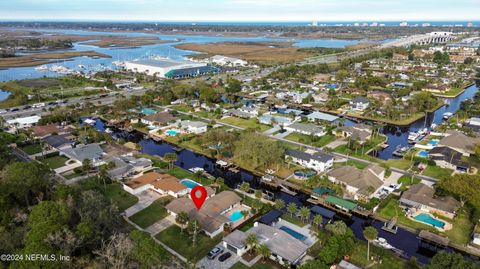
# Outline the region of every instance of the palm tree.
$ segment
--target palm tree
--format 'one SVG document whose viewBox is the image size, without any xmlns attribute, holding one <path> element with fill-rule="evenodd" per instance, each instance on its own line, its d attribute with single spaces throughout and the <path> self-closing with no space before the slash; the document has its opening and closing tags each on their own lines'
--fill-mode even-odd
<svg viewBox="0 0 480 269">
<path fill-rule="evenodd" d="M 250 215 L 250 211 L 246 210 L 242 210 L 241 213 L 244 219 L 245 219 Z"/>
<path fill-rule="evenodd" d="M 290 214 L 293 218 L 293 216 L 297 211 L 297 207 L 295 203 L 292 202 L 287 205 L 287 210 Z"/>
<path fill-rule="evenodd" d="M 255 233 L 254 235 L 253 233 L 251 234 L 249 234 L 245 240 L 245 244 L 250 248 L 249 252 L 250 251 L 254 250 L 258 244 L 258 240 Z"/>
<path fill-rule="evenodd" d="M 244 191 L 244 200 L 245 198 L 246 193 L 250 190 L 250 184 L 247 182 L 242 182 L 240 186 L 240 189 L 243 193 Z"/>
<path fill-rule="evenodd" d="M 376 239 L 378 235 L 378 231 L 373 226 L 369 226 L 365 228 L 363 232 L 363 235 L 367 241 L 367 260 L 369 260 L 369 247 L 370 241 L 374 240 Z"/>
<path fill-rule="evenodd" d="M 313 219 L 313 223 L 318 229 L 322 223 L 323 219 L 322 215 L 316 214 Z"/>
<path fill-rule="evenodd" d="M 186 212 L 182 211 L 183 212 L 178 213 L 175 219 L 175 220 L 179 225 L 181 229 L 182 234 L 183 233 L 184 225 L 188 223 L 189 217 L 188 219 L 188 214 Z"/>
<path fill-rule="evenodd" d="M 85 159 L 82 163 L 82 167 L 83 171 L 85 171 L 87 173 L 87 177 L 88 177 L 91 167 L 92 169 L 91 161 L 89 159 Z"/>
<path fill-rule="evenodd" d="M 173 165 L 173 164 L 177 159 L 177 155 L 174 153 L 166 153 L 163 158 L 169 165 L 169 169 L 172 169 Z"/>
<path fill-rule="evenodd" d="M 304 222 L 310 218 L 310 212 L 309 208 L 304 206 L 305 207 L 300 208 L 299 212 L 300 216 L 301 217 L 303 222 Z"/>
<path fill-rule="evenodd" d="M 280 199 L 276 199 L 275 202 L 275 206 L 274 204 L 275 209 L 280 210 L 281 210 L 285 207 L 285 203 L 284 200 Z"/>
<path fill-rule="evenodd" d="M 260 190 L 255 190 L 255 196 L 257 199 L 261 199 L 263 195 L 262 191 Z"/>
<path fill-rule="evenodd" d="M 271 256 L 271 252 L 269 248 L 266 244 L 260 244 L 262 245 L 258 245 L 256 249 L 260 256 L 261 254 L 263 262 L 264 264 L 265 258 L 266 258 Z"/>
</svg>

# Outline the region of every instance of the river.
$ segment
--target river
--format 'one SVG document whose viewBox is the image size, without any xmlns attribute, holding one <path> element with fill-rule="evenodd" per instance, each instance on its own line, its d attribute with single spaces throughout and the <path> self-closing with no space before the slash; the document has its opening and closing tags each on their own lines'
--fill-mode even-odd
<svg viewBox="0 0 480 269">
<path fill-rule="evenodd" d="M 73 70 L 80 70 L 78 65 L 83 65 L 88 70 L 101 70 L 107 68 L 115 68 L 112 64 L 113 61 L 125 61 L 157 55 L 174 59 L 183 59 L 186 55 L 198 54 L 199 52 L 178 49 L 173 46 L 185 43 L 195 43 L 200 44 L 216 42 L 292 42 L 294 46 L 301 47 L 343 47 L 369 41 L 349 40 L 323 39 L 292 39 L 269 37 L 235 37 L 213 36 L 177 35 L 168 35 L 130 32 L 104 32 L 58 29 L 32 29 L 32 30 L 50 33 L 63 33 L 69 35 L 111 35 L 134 36 L 156 36 L 163 40 L 172 41 L 167 43 L 141 46 L 132 48 L 101 48 L 96 46 L 81 44 L 83 42 L 76 42 L 71 50 L 78 51 L 82 51 L 93 50 L 100 53 L 109 55 L 113 58 L 101 58 L 97 59 L 86 57 L 77 57 L 56 64 L 64 66 Z M 60 76 L 60 74 L 35 70 L 35 67 L 20 67 L 0 70 L 0 81 L 6 81 L 47 76 Z"/>
<path fill-rule="evenodd" d="M 191 151 L 187 149 L 183 149 L 179 152 L 174 150 L 174 146 L 165 142 L 158 142 L 137 132 L 129 133 L 112 129 L 115 131 L 111 134 L 115 138 L 120 138 L 137 143 L 141 146 L 141 152 L 152 155 L 163 156 L 167 153 L 177 153 L 177 160 L 175 164 L 185 169 L 196 167 L 204 168 L 207 172 L 217 177 L 219 176 L 225 179 L 225 182 L 229 187 L 234 188 L 240 183 L 245 181 L 250 183 L 251 187 L 257 189 L 267 190 L 274 193 L 276 199 L 278 198 L 284 200 L 286 205 L 291 202 L 296 203 L 298 207 L 305 206 L 310 208 L 314 205 L 308 202 L 307 203 L 308 195 L 300 193 L 295 196 L 290 195 L 266 185 L 262 184 L 259 177 L 254 175 L 248 171 L 241 169 L 237 174 L 227 171 L 227 172 L 215 166 L 216 160 Z M 366 226 L 371 225 L 376 226 L 378 233 L 378 237 L 383 237 L 393 246 L 403 251 L 408 258 L 414 256 L 416 257 L 418 262 L 426 264 L 435 253 L 427 249 L 420 247 L 420 241 L 416 234 L 399 227 L 397 234 L 391 234 L 380 229 L 384 223 L 373 219 L 353 215 L 351 219 L 340 218 L 351 228 L 358 239 L 364 240 L 363 234 L 363 230 Z M 102 120 L 96 119 L 95 129 L 103 132 L 106 127 Z M 454 251 L 449 248 L 445 251 Z"/>
</svg>

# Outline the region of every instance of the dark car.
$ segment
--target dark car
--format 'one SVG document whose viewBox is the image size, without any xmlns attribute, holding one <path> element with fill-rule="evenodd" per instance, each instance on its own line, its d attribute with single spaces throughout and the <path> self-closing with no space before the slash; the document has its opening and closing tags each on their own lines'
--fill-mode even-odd
<svg viewBox="0 0 480 269">
<path fill-rule="evenodd" d="M 229 252 L 222 254 L 219 258 L 218 260 L 221 262 L 223 262 L 231 257 L 233 255 Z"/>
<path fill-rule="evenodd" d="M 30 106 L 28 105 L 24 107 L 23 110 L 27 110 L 33 107 Z"/>
<path fill-rule="evenodd" d="M 20 110 L 18 108 L 14 108 L 10 110 L 12 111 L 10 112 L 15 112 Z"/>
<path fill-rule="evenodd" d="M 222 253 L 223 253 L 224 249 L 222 247 L 218 246 L 215 247 L 207 254 L 207 258 L 210 259 L 215 259 L 215 257 Z"/>
</svg>

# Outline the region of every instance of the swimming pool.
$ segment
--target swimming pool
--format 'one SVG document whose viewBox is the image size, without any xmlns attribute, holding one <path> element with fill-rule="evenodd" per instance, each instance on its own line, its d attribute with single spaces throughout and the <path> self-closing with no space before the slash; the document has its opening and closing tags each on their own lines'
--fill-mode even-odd
<svg viewBox="0 0 480 269">
<path fill-rule="evenodd" d="M 298 170 L 294 172 L 294 174 L 296 177 L 305 178 L 309 178 L 316 175 L 316 172 L 313 170 Z"/>
<path fill-rule="evenodd" d="M 157 113 L 156 112 L 154 109 L 148 108 L 143 108 L 141 111 L 141 113 L 147 116 L 153 114 Z"/>
<path fill-rule="evenodd" d="M 439 140 L 437 139 L 431 139 L 428 143 L 428 145 L 435 146 L 437 146 L 439 142 Z"/>
<path fill-rule="evenodd" d="M 281 226 L 280 229 L 286 232 L 295 238 L 301 241 L 302 241 L 306 240 L 306 236 L 303 235 L 285 226 Z"/>
<path fill-rule="evenodd" d="M 179 182 L 188 188 L 192 189 L 197 186 L 201 186 L 200 184 L 196 182 L 189 179 L 183 179 L 179 181 Z"/>
<path fill-rule="evenodd" d="M 423 222 L 435 226 L 433 227 L 442 228 L 445 226 L 445 223 L 429 215 L 430 214 L 421 213 L 414 218 L 415 220 Z"/>
<path fill-rule="evenodd" d="M 429 154 L 428 153 L 428 152 L 423 150 L 419 152 L 418 151 L 417 156 L 425 158 L 427 158 Z"/>
<path fill-rule="evenodd" d="M 232 213 L 229 218 L 231 220 L 229 221 L 235 222 L 240 219 L 244 217 L 242 213 L 240 211 L 236 211 Z"/>
<path fill-rule="evenodd" d="M 175 136 L 179 134 L 179 132 L 175 130 L 169 130 L 165 131 L 166 134 L 171 136 Z"/>
</svg>

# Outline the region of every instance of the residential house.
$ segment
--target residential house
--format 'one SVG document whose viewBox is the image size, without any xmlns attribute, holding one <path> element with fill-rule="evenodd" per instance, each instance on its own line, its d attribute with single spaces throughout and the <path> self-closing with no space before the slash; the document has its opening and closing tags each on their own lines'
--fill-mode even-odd
<svg viewBox="0 0 480 269">
<path fill-rule="evenodd" d="M 231 110 L 227 110 L 225 114 L 228 116 L 234 116 L 240 118 L 241 118 L 247 119 L 252 118 L 257 116 L 254 114 L 249 114 L 251 113 L 241 111 L 237 109 L 229 109 Z"/>
<path fill-rule="evenodd" d="M 208 125 L 207 123 L 199 121 L 182 121 L 180 124 L 181 128 L 187 132 L 189 133 L 198 134 L 204 133 L 207 131 Z"/>
<path fill-rule="evenodd" d="M 400 199 L 400 205 L 402 206 L 414 208 L 432 213 L 438 214 L 452 219 L 455 217 L 457 211 L 460 206 L 459 202 L 453 198 L 449 196 L 435 196 L 435 190 L 431 187 L 422 183 L 421 183 L 410 186 L 408 190 L 403 193 Z"/>
<path fill-rule="evenodd" d="M 335 131 L 336 135 L 347 138 L 349 138 L 352 140 L 356 140 L 361 144 L 365 143 L 367 141 L 371 138 L 372 134 L 372 130 L 371 130 L 370 126 L 363 124 L 356 124 L 352 126 L 344 126 L 340 128 L 339 128 Z"/>
<path fill-rule="evenodd" d="M 43 138 L 42 140 L 52 148 L 56 149 L 57 150 L 61 150 L 65 149 L 70 148 L 74 145 L 73 136 L 70 134 L 63 134 L 61 135 L 51 135 Z"/>
<path fill-rule="evenodd" d="M 259 122 L 259 123 L 267 125 L 277 125 L 284 126 L 292 124 L 293 120 L 292 119 L 287 117 L 279 116 L 268 114 L 264 114 L 258 118 Z"/>
<path fill-rule="evenodd" d="M 17 129 L 22 129 L 29 128 L 37 124 L 41 117 L 36 115 L 35 116 L 31 116 L 18 118 L 7 120 L 6 123 L 11 127 L 16 130 Z"/>
<path fill-rule="evenodd" d="M 157 192 L 163 195 L 169 195 L 176 198 L 187 195 L 189 191 L 188 187 L 182 184 L 179 179 L 173 176 L 166 174 L 162 174 L 155 172 L 148 172 L 123 183 L 123 189 L 128 192 L 135 195 L 143 192 L 148 190 L 152 190 Z"/>
<path fill-rule="evenodd" d="M 443 146 L 451 148 L 457 151 L 462 153 L 463 156 L 469 156 L 475 154 L 475 146 L 480 142 L 480 138 L 470 137 L 461 132 L 457 131 L 447 131 L 447 135 L 439 141 L 438 146 Z"/>
<path fill-rule="evenodd" d="M 422 88 L 422 91 L 425 91 L 435 93 L 440 93 L 445 92 L 449 90 L 449 87 L 445 85 L 438 85 L 432 84 L 428 84 Z"/>
<path fill-rule="evenodd" d="M 331 123 L 335 122 L 338 118 L 337 116 L 332 115 L 325 113 L 316 111 L 306 116 L 308 120 L 312 122 L 323 121 Z"/>
<path fill-rule="evenodd" d="M 284 127 L 285 130 L 302 134 L 312 136 L 324 136 L 326 133 L 324 128 L 320 126 L 312 124 L 294 123 Z"/>
<path fill-rule="evenodd" d="M 175 216 L 182 212 L 186 212 L 190 219 L 195 219 L 198 221 L 201 228 L 209 237 L 214 237 L 224 231 L 224 225 L 231 223 L 230 219 L 227 217 L 228 213 L 232 211 L 232 209 L 241 205 L 241 199 L 235 192 L 229 191 L 223 191 L 206 200 L 200 209 L 197 209 L 192 200 L 186 197 L 179 198 L 174 200 L 165 206 L 165 207 L 170 215 Z"/>
<path fill-rule="evenodd" d="M 31 129 L 34 136 L 38 138 L 43 138 L 53 134 L 58 134 L 60 133 L 60 129 L 54 124 L 50 124 L 46 125 L 41 125 L 33 126 Z"/>
<path fill-rule="evenodd" d="M 246 113 L 254 116 L 258 116 L 259 114 L 259 113 L 258 109 L 254 107 L 244 106 L 239 108 L 238 109 L 238 110 L 244 113 Z"/>
<path fill-rule="evenodd" d="M 82 163 L 86 160 L 89 160 L 94 166 L 98 166 L 104 164 L 102 159 L 104 156 L 104 152 L 102 148 L 97 143 L 93 143 L 95 144 L 80 145 L 76 146 L 78 147 L 61 149 L 60 151 L 60 155 L 63 155 L 80 163 Z"/>
<path fill-rule="evenodd" d="M 463 172 L 467 172 L 470 168 L 469 164 L 462 161 L 461 158 L 463 156 L 462 153 L 448 147 L 439 146 L 441 147 L 436 147 L 429 151 L 429 158 L 435 162 L 437 166 L 450 169 L 457 170 Z"/>
<path fill-rule="evenodd" d="M 300 151 L 288 149 L 285 154 L 286 158 L 291 158 L 293 162 L 305 167 L 312 169 L 318 172 L 323 172 L 329 169 L 333 166 L 334 157 L 333 156 L 322 151 L 317 152 L 312 154 Z"/>
<path fill-rule="evenodd" d="M 471 129 L 476 133 L 477 133 L 477 136 L 480 136 L 480 118 L 476 117 L 469 118 L 466 122 L 465 126 Z"/>
<path fill-rule="evenodd" d="M 132 156 L 122 156 L 118 157 L 114 157 L 106 161 L 115 163 L 115 167 L 107 171 L 108 176 L 112 179 L 120 180 L 121 179 L 126 178 L 136 173 L 139 173 L 151 168 L 153 163 L 150 159 L 144 158 L 136 158 Z"/>
<path fill-rule="evenodd" d="M 363 199 L 367 199 L 371 198 L 376 191 L 383 185 L 385 173 L 385 169 L 375 164 L 371 164 L 366 168 L 362 170 L 352 166 L 343 166 L 336 168 L 328 173 L 328 179 L 333 182 L 344 185 L 348 194 L 352 196 L 356 200 Z"/>
<path fill-rule="evenodd" d="M 165 125 L 176 121 L 176 117 L 175 117 L 171 114 L 168 112 L 158 112 L 154 114 L 151 114 L 142 118 L 141 117 L 141 122 L 145 124 L 150 126 L 159 125 Z"/>
<path fill-rule="evenodd" d="M 223 238 L 223 246 L 237 255 L 241 256 L 247 252 L 250 248 L 245 242 L 245 241 L 249 234 L 254 234 L 260 244 L 266 244 L 271 252 L 270 258 L 283 265 L 297 265 L 307 253 L 308 246 L 298 239 L 281 229 L 260 223 L 255 222 L 253 227 L 245 232 L 238 230 L 236 230 Z"/>
<path fill-rule="evenodd" d="M 369 107 L 370 102 L 367 98 L 360 96 L 358 96 L 349 101 L 349 107 L 351 110 L 358 111 L 362 111 Z"/>
</svg>

